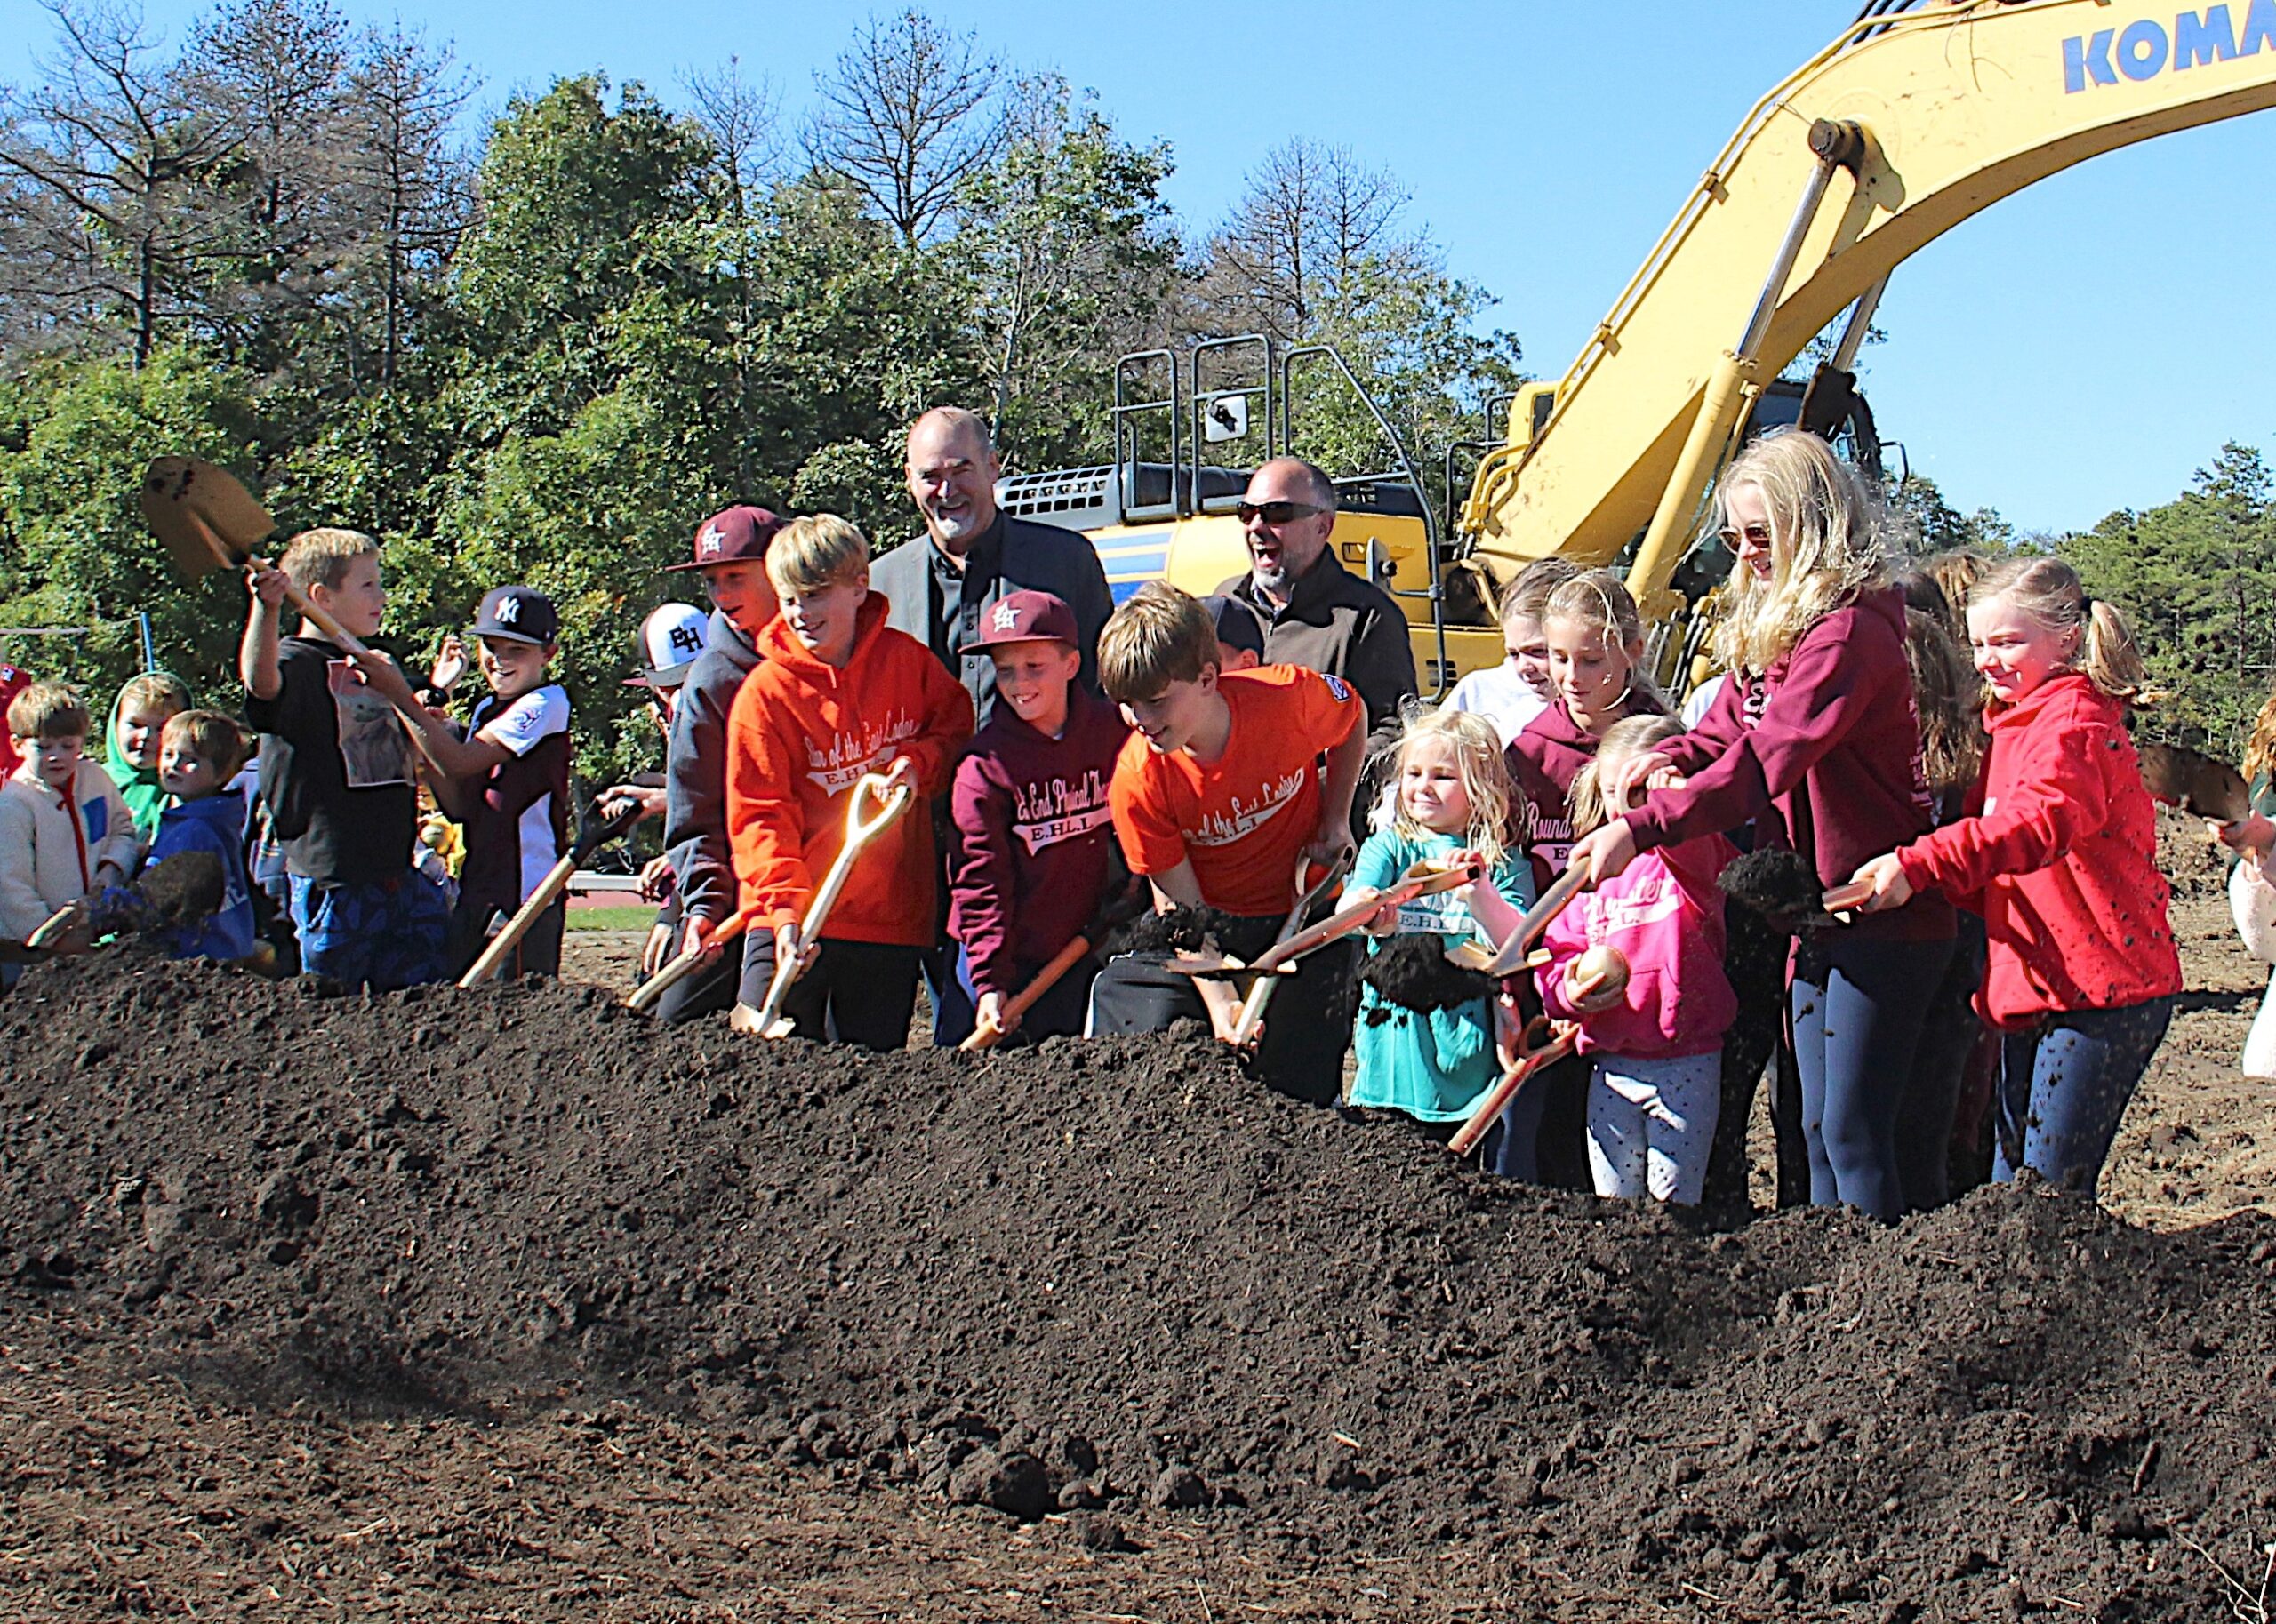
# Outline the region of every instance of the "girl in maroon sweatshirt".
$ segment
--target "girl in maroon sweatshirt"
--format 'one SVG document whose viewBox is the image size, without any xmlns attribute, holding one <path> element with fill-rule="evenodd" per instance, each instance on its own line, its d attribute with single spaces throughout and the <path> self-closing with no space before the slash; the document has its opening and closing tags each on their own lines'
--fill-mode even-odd
<svg viewBox="0 0 2276 1624">
<path fill-rule="evenodd" d="M 1791 431 L 1768 434 L 1734 461 L 1718 493 L 1724 538 L 1738 558 L 1715 652 L 1732 676 L 1695 730 L 1627 764 L 1622 795 L 1666 769 L 1681 780 L 1583 841 L 1574 852 L 1598 880 L 1618 875 L 1639 852 L 1754 821 L 1758 841 L 1786 844 L 1808 858 L 1826 888 L 1847 883 L 1864 860 L 1933 828 L 1905 652 L 1904 604 L 1879 578 L 1873 508 L 1859 477 L 1811 435 Z M 1928 1006 L 1954 947 L 1953 908 L 1932 891 L 1824 937 L 1797 955 L 1788 994 L 1814 1204 L 1847 1203 L 1888 1220 L 1903 1212 L 1896 1149 L 1897 1120 Z"/>
<path fill-rule="evenodd" d="M 1575 838 L 1567 798 L 1575 778 L 1594 757 L 1599 739 L 1616 723 L 1634 715 L 1665 716 L 1670 708 L 1640 667 L 1644 648 L 1640 613 L 1628 588 L 1609 571 L 1596 569 L 1567 580 L 1550 592 L 1540 615 L 1555 697 L 1512 740 L 1506 754 L 1511 774 L 1531 812 L 1526 849 L 1534 864 L 1536 886 L 1544 888 L 1564 869 Z"/>
<path fill-rule="evenodd" d="M 2154 814 L 2124 718 L 2124 706 L 2146 679 L 2128 628 L 2115 606 L 2089 602 L 2070 565 L 2043 558 L 2015 560 L 1990 572 L 1971 596 L 1967 613 L 1976 666 L 1989 686 L 1987 756 L 1963 818 L 1861 866 L 1854 877 L 1873 885 L 1872 911 L 1903 908 L 1918 892 L 1935 886 L 1983 912 L 1990 956 L 1978 1006 L 2004 1036 L 1995 1169 L 2002 1181 L 2027 1164 L 2050 1180 L 2091 1195 L 2125 1106 L 2168 1024 L 2182 974 L 2167 915 L 2168 886 L 2154 863 Z"/>
</svg>

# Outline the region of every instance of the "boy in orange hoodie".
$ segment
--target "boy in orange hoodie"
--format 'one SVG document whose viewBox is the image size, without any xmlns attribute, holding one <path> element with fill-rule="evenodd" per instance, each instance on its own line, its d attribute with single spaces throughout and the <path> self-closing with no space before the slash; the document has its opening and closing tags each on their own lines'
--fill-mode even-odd
<svg viewBox="0 0 2276 1624">
<path fill-rule="evenodd" d="M 742 907 L 758 907 L 733 1024 L 751 1029 L 779 960 L 800 956 L 808 965 L 784 1005 L 799 1036 L 892 1051 L 905 1045 L 921 952 L 934 942 L 938 863 L 927 803 L 948 790 L 956 757 L 974 728 L 971 698 L 922 643 L 886 625 L 886 600 L 869 589 L 869 548 L 858 528 L 832 515 L 797 518 L 775 536 L 765 560 L 781 609 L 757 638 L 762 660 L 737 692 L 727 725 L 727 827 Z M 873 772 L 914 788 L 916 803 L 877 836 L 852 870 L 818 942 L 800 940 L 800 920 L 843 844 L 848 798 L 857 780 Z"/>
</svg>

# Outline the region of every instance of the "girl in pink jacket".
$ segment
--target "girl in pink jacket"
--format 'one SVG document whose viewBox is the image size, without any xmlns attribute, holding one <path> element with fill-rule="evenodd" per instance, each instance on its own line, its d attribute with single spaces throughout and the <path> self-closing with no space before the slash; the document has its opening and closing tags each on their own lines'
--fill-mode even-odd
<svg viewBox="0 0 2276 1624">
<path fill-rule="evenodd" d="M 1578 1052 L 1593 1061 L 1587 1106 L 1589 1155 L 1596 1193 L 1605 1196 L 1698 1204 L 1719 1114 L 1722 1041 L 1736 1013 L 1736 1000 L 1722 967 L 1725 945 L 1723 898 L 1715 882 L 1735 850 L 1718 833 L 1657 846 L 1572 902 L 1548 927 L 1542 942 L 1551 961 L 1537 973 L 1546 1012 L 1579 1024 Z M 1646 715 L 1617 722 L 1602 736 L 1594 759 L 1575 780 L 1571 798 L 1575 830 L 1583 835 L 1629 810 L 1608 791 L 1624 765 L 1684 731 L 1673 718 Z M 1612 948 L 1627 964 L 1625 983 L 1585 994 L 1582 956 L 1595 948 Z"/>
</svg>

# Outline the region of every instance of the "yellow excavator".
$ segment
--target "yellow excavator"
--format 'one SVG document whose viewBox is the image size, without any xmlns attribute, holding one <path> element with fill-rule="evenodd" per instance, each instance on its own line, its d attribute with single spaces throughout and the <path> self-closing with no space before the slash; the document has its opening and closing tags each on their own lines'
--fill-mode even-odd
<svg viewBox="0 0 2276 1624">
<path fill-rule="evenodd" d="M 1411 458 L 1342 359 L 1324 345 L 1281 352 L 1256 335 L 1126 357 L 1116 370 L 1112 463 L 1005 481 L 1007 510 L 1086 532 L 1098 548 L 1118 599 L 1156 577 L 1205 593 L 1247 563 L 1234 508 L 1254 462 L 1299 443 L 1294 418 L 1310 380 L 1350 389 L 1373 415 L 1387 447 L 1384 470 L 1338 481 L 1344 502 L 1333 540 L 1347 565 L 1382 583 L 1407 612 L 1426 693 L 1503 656 L 1489 604 L 1526 562 L 1557 554 L 1593 567 L 1629 556 L 1628 583 L 1663 633 L 1660 655 L 1671 674 L 1696 636 L 1684 631 L 1690 596 L 1714 584 L 1707 549 L 1676 589 L 1715 476 L 1748 435 L 1775 422 L 1800 422 L 1878 473 L 1879 445 L 1854 380 L 1855 359 L 1890 274 L 1902 260 L 1975 213 L 2047 176 L 2130 143 L 2276 106 L 2276 0 L 1874 0 L 1838 38 L 1756 103 L 1562 377 L 1528 385 L 1507 402 L 1498 441 L 1483 450 L 1458 515 L 1433 514 Z M 1841 324 L 1829 356 L 1805 386 L 1780 376 L 1813 340 Z"/>
</svg>

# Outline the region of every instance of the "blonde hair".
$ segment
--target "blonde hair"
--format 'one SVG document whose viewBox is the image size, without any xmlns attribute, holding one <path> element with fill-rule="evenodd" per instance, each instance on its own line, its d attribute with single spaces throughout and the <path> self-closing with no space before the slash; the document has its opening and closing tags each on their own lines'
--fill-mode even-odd
<svg viewBox="0 0 2276 1624">
<path fill-rule="evenodd" d="M 131 711 L 146 708 L 163 711 L 170 717 L 190 708 L 190 694 L 185 683 L 171 673 L 153 671 L 135 676 L 122 686 L 114 702 L 113 718 L 123 718 Z"/>
<path fill-rule="evenodd" d="M 1684 732 L 1680 721 L 1666 715 L 1629 716 L 1614 724 L 1599 740 L 1595 756 L 1576 775 L 1567 794 L 1574 836 L 1578 838 L 1608 821 L 1602 784 L 1604 776 L 1615 766 L 1648 752 L 1655 744 Z"/>
<path fill-rule="evenodd" d="M 1963 548 L 1933 555 L 1919 566 L 1938 588 L 1944 602 L 1946 624 L 1964 647 L 1967 641 L 1965 612 L 1971 593 L 1990 566 L 1985 556 Z"/>
<path fill-rule="evenodd" d="M 1969 607 L 2001 601 L 2051 631 L 2077 634 L 2079 641 L 2064 665 L 2086 676 L 2101 692 L 2123 700 L 2135 700 L 2150 681 L 2128 620 L 2115 604 L 2088 597 L 2074 568 L 2057 558 L 2017 558 L 1989 570 L 1970 594 Z"/>
<path fill-rule="evenodd" d="M 196 758 L 212 766 L 224 782 L 234 776 L 243 766 L 247 755 L 247 741 L 243 729 L 229 716 L 212 710 L 184 709 L 165 722 L 161 740 L 165 745 L 182 744 Z"/>
<path fill-rule="evenodd" d="M 1744 568 L 1735 569 L 1728 606 L 1713 636 L 1716 661 L 1729 670 L 1756 676 L 1792 649 L 1809 628 L 1873 581 L 1880 572 L 1879 514 L 1856 471 L 1835 457 L 1825 443 L 1807 432 L 1782 428 L 1765 435 L 1734 460 L 1719 486 L 1714 513 L 1719 528 L 1729 526 L 1728 499 L 1735 488 L 1751 487 L 1761 492 L 1770 524 L 1772 572 L 1767 583 Z"/>
<path fill-rule="evenodd" d="M 1502 595 L 1498 607 L 1497 624 L 1505 628 L 1512 619 L 1542 620 L 1550 597 L 1558 588 L 1581 573 L 1580 566 L 1563 557 L 1548 557 L 1534 561 L 1519 572 Z"/>
<path fill-rule="evenodd" d="M 1161 580 L 1145 583 L 1112 613 L 1100 634 L 1097 653 L 1101 684 L 1109 697 L 1118 703 L 1146 701 L 1159 698 L 1173 681 L 1198 681 L 1205 669 L 1219 666 L 1218 643 L 1210 616 L 1196 598 Z"/>
<path fill-rule="evenodd" d="M 1616 644 L 1624 658 L 1629 649 L 1643 641 L 1644 630 L 1639 606 L 1624 583 L 1610 571 L 1599 569 L 1578 572 L 1555 588 L 1548 596 L 1542 612 L 1543 621 L 1556 619 L 1574 621 L 1601 637 L 1608 651 Z M 1627 685 L 1622 702 L 1636 713 L 1663 714 L 1671 708 L 1639 659 L 1630 660 Z"/>
<path fill-rule="evenodd" d="M 837 515 L 824 513 L 800 516 L 788 523 L 770 541 L 764 561 L 770 578 L 778 589 L 800 594 L 813 593 L 836 583 L 852 581 L 869 568 L 870 547 L 858 527 Z"/>
<path fill-rule="evenodd" d="M 352 562 L 365 556 L 377 557 L 381 550 L 379 541 L 364 532 L 344 528 L 324 527 L 301 532 L 290 540 L 277 565 L 303 594 L 320 585 L 329 591 L 338 591 Z"/>
<path fill-rule="evenodd" d="M 1461 839 L 1482 856 L 1489 872 L 1500 867 L 1520 835 L 1514 822 L 1515 809 L 1527 806 L 1518 795 L 1497 732 L 1481 715 L 1416 706 L 1409 708 L 1398 740 L 1382 753 L 1391 793 L 1391 827 L 1404 838 L 1419 842 L 1432 833 L 1409 818 L 1398 784 L 1409 750 L 1422 741 L 1443 741 L 1454 754 L 1463 789 L 1470 805 L 1470 822 Z"/>
<path fill-rule="evenodd" d="M 84 740 L 92 731 L 92 720 L 88 708 L 73 689 L 57 683 L 35 683 L 17 694 L 7 707 L 7 724 L 12 738 L 21 740 L 57 740 L 75 737 Z"/>
<path fill-rule="evenodd" d="M 2255 782 L 2276 771 L 2276 690 L 2272 690 L 2257 715 L 2246 746 L 2243 760 L 2243 772 L 2248 782 Z"/>
</svg>

